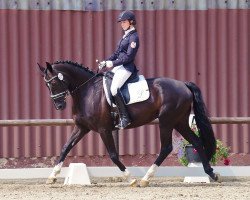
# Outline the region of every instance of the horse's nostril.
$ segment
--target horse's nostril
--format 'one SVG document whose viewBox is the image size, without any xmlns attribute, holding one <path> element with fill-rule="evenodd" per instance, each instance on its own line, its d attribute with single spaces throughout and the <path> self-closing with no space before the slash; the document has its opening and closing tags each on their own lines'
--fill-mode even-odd
<svg viewBox="0 0 250 200">
<path fill-rule="evenodd" d="M 56 108 L 59 110 L 61 110 L 65 109 L 66 105 L 65 103 L 59 103 L 61 104 L 57 104 Z"/>
</svg>

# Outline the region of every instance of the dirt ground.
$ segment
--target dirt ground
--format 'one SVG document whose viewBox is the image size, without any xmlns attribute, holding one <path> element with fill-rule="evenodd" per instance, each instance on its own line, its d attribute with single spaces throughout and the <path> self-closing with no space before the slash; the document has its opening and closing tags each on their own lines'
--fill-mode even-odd
<svg viewBox="0 0 250 200">
<path fill-rule="evenodd" d="M 73 200 L 111 200 L 115 199 L 120 200 L 150 200 L 155 199 L 159 200 L 168 199 L 178 200 L 185 199 L 185 200 L 192 199 L 220 199 L 220 200 L 224 199 L 228 200 L 235 199 L 239 199 L 243 200 L 250 199 L 250 178 L 234 177 L 222 177 L 222 183 L 211 183 L 207 184 L 205 183 L 193 184 L 183 182 L 183 178 L 153 178 L 150 183 L 149 187 L 145 188 L 135 187 L 129 187 L 127 183 L 114 178 L 91 178 L 92 185 L 88 186 L 80 186 L 78 185 L 64 186 L 62 179 L 53 185 L 46 185 L 44 179 L 34 180 L 0 180 L 0 200 L 7 200 L 13 199 L 24 200 L 33 200 L 37 199 L 48 200 L 58 200 L 62 199 Z"/>
</svg>

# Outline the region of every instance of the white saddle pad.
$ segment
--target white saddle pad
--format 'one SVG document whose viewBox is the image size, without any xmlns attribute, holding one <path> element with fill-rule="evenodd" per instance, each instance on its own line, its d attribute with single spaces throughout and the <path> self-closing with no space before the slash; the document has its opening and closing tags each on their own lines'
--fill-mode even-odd
<svg viewBox="0 0 250 200">
<path fill-rule="evenodd" d="M 130 100 L 127 105 L 130 104 L 131 104 L 144 101 L 148 99 L 150 95 L 148 85 L 143 75 L 139 75 L 139 81 L 134 83 L 129 83 L 128 85 L 128 89 L 130 96 Z M 103 77 L 103 85 L 107 101 L 108 101 L 109 105 L 111 105 L 111 102 L 109 98 L 106 86 L 104 79 L 106 77 Z M 115 106 L 114 104 L 113 107 Z"/>
</svg>

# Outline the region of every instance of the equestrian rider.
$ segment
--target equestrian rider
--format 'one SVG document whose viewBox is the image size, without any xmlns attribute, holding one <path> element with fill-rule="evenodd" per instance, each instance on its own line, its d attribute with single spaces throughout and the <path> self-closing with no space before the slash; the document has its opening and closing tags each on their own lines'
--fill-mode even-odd
<svg viewBox="0 0 250 200">
<path fill-rule="evenodd" d="M 123 96 L 120 89 L 127 80 L 133 73 L 137 73 L 138 71 L 134 63 L 135 58 L 137 51 L 139 47 L 139 38 L 136 29 L 135 30 L 136 21 L 134 13 L 131 11 L 126 10 L 121 13 L 120 14 L 117 21 L 120 22 L 122 28 L 124 32 L 123 36 L 119 42 L 116 50 L 107 60 L 100 63 L 99 68 L 103 68 L 105 66 L 112 69 L 112 71 L 114 74 L 113 80 L 111 86 L 111 92 L 114 98 L 114 100 L 117 106 L 120 119 L 119 123 L 116 127 L 120 129 L 123 129 L 128 126 L 131 122 L 127 109 Z"/>
</svg>

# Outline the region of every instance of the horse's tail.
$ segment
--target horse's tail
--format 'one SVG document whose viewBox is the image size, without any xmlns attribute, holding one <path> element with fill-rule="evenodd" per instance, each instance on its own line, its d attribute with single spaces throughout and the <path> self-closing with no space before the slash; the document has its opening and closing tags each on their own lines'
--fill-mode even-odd
<svg viewBox="0 0 250 200">
<path fill-rule="evenodd" d="M 193 94 L 193 108 L 195 116 L 196 123 L 200 132 L 200 137 L 203 143 L 204 148 L 208 159 L 210 161 L 216 150 L 216 142 L 213 130 L 211 124 L 211 123 L 208 117 L 206 107 L 204 103 L 200 89 L 193 83 L 191 82 L 185 82 L 185 85 L 190 89 Z"/>
</svg>

